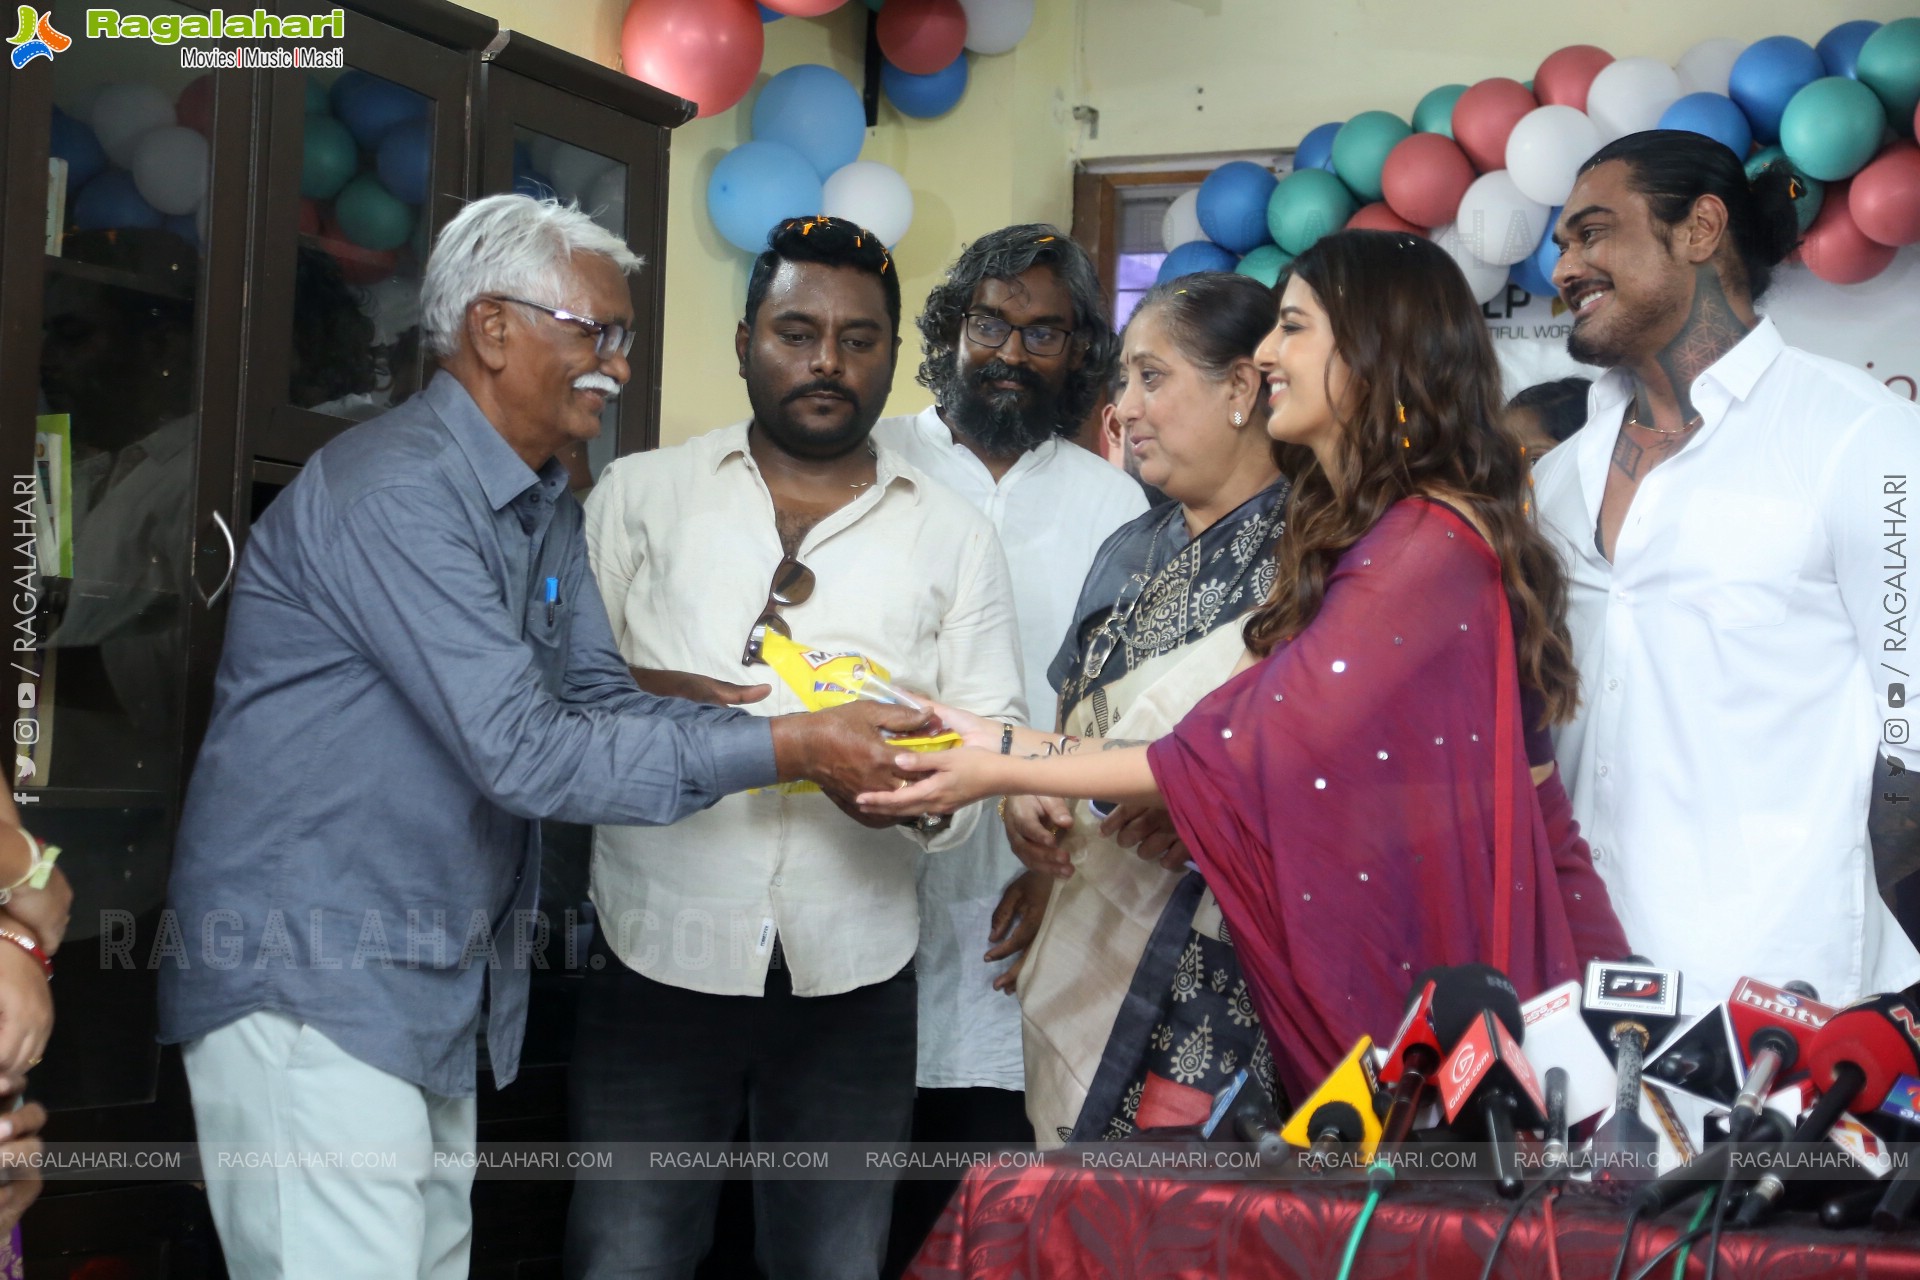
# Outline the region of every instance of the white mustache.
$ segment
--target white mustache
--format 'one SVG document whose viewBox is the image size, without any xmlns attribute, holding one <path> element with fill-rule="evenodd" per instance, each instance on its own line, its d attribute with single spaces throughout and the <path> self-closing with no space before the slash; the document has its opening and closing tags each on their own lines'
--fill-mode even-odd
<svg viewBox="0 0 1920 1280">
<path fill-rule="evenodd" d="M 574 390 L 603 392 L 609 400 L 616 400 L 621 392 L 620 384 L 608 376 L 597 372 L 582 375 L 571 384 Z"/>
</svg>

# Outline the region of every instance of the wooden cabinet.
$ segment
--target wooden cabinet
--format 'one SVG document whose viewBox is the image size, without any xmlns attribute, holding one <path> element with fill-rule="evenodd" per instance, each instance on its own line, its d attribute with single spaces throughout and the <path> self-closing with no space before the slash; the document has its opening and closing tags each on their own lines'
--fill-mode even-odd
<svg viewBox="0 0 1920 1280">
<path fill-rule="evenodd" d="M 595 464 L 656 441 L 668 131 L 692 115 L 691 105 L 440 0 L 346 0 L 341 39 L 223 43 L 341 48 L 344 66 L 190 68 L 179 44 L 88 38 L 84 4 L 54 0 L 48 19 L 72 44 L 0 75 L 0 446 L 21 524 L 8 541 L 17 681 L 13 793 L 32 829 L 64 847 L 77 903 L 56 989 L 58 1028 L 31 1090 L 54 1111 L 50 1138 L 107 1141 L 188 1140 L 193 1126 L 176 1052 L 157 1047 L 154 995 L 159 964 L 203 962 L 203 938 L 162 911 L 184 784 L 208 716 L 231 576 L 252 519 L 328 438 L 416 392 L 432 371 L 418 339 L 417 293 L 430 237 L 471 198 L 498 191 L 559 188 L 622 233 L 651 266 L 632 282 L 638 331 L 630 390 L 610 407 Z M 52 1181 L 24 1227 L 32 1274 L 197 1276 L 221 1270 L 198 1194 L 188 1183 Z M 206 4 L 151 0 L 148 15 L 204 16 Z M 321 7 L 274 0 L 266 13 L 300 15 Z M 535 1019 L 565 1027 L 564 1012 L 536 1005 Z M 550 1005 L 565 994 L 558 976 L 536 995 Z M 525 1129 L 532 1100 L 516 1103 L 512 1123 Z M 563 1048 L 528 1055 L 557 1068 Z M 262 761 L 260 786 L 283 782 Z"/>
</svg>

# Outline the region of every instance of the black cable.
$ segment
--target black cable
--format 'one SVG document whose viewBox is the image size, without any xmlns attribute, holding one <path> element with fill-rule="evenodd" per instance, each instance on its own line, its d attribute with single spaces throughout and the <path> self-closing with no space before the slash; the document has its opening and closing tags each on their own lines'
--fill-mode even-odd
<svg viewBox="0 0 1920 1280">
<path fill-rule="evenodd" d="M 1503 1220 L 1495 1236 L 1489 1253 L 1486 1257 L 1480 1280 L 1491 1280 L 1496 1260 L 1511 1230 L 1526 1207 L 1543 1191 L 1553 1184 L 1555 1179 L 1547 1176 L 1527 1190 L 1517 1199 Z"/>
<path fill-rule="evenodd" d="M 1608 1280 L 1621 1280 L 1630 1254 L 1634 1231 L 1642 1211 L 1641 1206 L 1636 1203 L 1629 1213 L 1623 1230 L 1620 1247 Z"/>
<path fill-rule="evenodd" d="M 1704 1280 L 1714 1280 L 1717 1270 L 1721 1234 L 1728 1208 L 1733 1200 L 1730 1191 L 1734 1168 L 1733 1162 L 1730 1157 L 1727 1170 L 1718 1188 L 1711 1226 L 1709 1250 L 1707 1258 Z"/>
<path fill-rule="evenodd" d="M 1630 1280 L 1647 1280 L 1670 1255 L 1710 1232 L 1711 1228 L 1703 1226 L 1681 1235 L 1657 1253 L 1633 1275 Z"/>
</svg>

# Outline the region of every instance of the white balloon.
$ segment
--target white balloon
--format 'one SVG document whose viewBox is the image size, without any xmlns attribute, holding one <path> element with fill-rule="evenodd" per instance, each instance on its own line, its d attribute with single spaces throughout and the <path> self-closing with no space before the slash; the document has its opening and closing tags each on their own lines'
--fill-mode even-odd
<svg viewBox="0 0 1920 1280">
<path fill-rule="evenodd" d="M 585 202 L 586 193 L 593 183 L 619 161 L 569 143 L 561 143 L 554 151 L 547 174 L 558 197 L 562 202 Z"/>
<path fill-rule="evenodd" d="M 1183 193 L 1170 204 L 1163 216 L 1162 230 L 1162 240 L 1165 250 L 1170 252 L 1179 245 L 1207 238 L 1197 215 L 1198 187 Z"/>
<path fill-rule="evenodd" d="M 1455 226 L 1463 249 L 1483 264 L 1506 267 L 1534 253 L 1546 231 L 1551 209 L 1521 193 L 1508 170 L 1494 170 L 1475 180 L 1462 199 Z"/>
<path fill-rule="evenodd" d="M 581 206 L 596 223 L 624 241 L 626 237 L 625 205 L 627 176 L 624 165 L 618 165 L 596 178 L 581 199 Z"/>
<path fill-rule="evenodd" d="M 1683 94 L 1679 75 L 1665 63 L 1646 57 L 1632 57 L 1617 60 L 1601 70 L 1588 89 L 1587 113 L 1597 128 L 1603 144 L 1628 134 L 1656 128 L 1663 113 Z"/>
<path fill-rule="evenodd" d="M 138 138 L 131 168 L 134 183 L 141 196 L 163 214 L 175 215 L 193 212 L 202 203 L 207 185 L 209 149 L 206 139 L 195 130 L 175 125 L 167 125 L 147 131 Z"/>
<path fill-rule="evenodd" d="M 1580 166 L 1601 146 L 1598 130 L 1586 114 L 1569 105 L 1547 105 L 1524 115 L 1509 135 L 1505 156 L 1507 169 L 1520 193 L 1530 199 L 1549 206 L 1562 204 L 1571 191 Z"/>
<path fill-rule="evenodd" d="M 1746 46 L 1745 42 L 1728 36 L 1700 41 L 1688 49 L 1675 64 L 1683 95 L 1699 92 L 1708 92 L 1723 95 L 1728 94 L 1731 69 Z"/>
<path fill-rule="evenodd" d="M 905 179 L 892 167 L 873 161 L 854 161 L 831 173 L 823 184 L 822 211 L 830 216 L 847 219 L 873 232 L 890 249 L 904 237 L 912 221 L 914 206 L 913 194 Z"/>
<path fill-rule="evenodd" d="M 1479 260 L 1468 250 L 1455 227 L 1451 225 L 1433 229 L 1431 236 L 1435 243 L 1453 259 L 1465 276 L 1472 296 L 1479 302 L 1484 304 L 1499 296 L 1508 282 L 1508 270 L 1506 266 L 1489 264 Z"/>
<path fill-rule="evenodd" d="M 176 121 L 171 99 L 157 87 L 142 83 L 122 83 L 105 86 L 95 100 L 89 122 L 108 157 L 119 167 L 130 167 L 136 151 L 135 144 L 142 135 L 156 128 L 174 125 Z"/>
<path fill-rule="evenodd" d="M 1029 30 L 1035 14 L 1035 0 L 959 0 L 967 21 L 966 50 L 985 55 L 996 55 L 1011 51 Z"/>
</svg>

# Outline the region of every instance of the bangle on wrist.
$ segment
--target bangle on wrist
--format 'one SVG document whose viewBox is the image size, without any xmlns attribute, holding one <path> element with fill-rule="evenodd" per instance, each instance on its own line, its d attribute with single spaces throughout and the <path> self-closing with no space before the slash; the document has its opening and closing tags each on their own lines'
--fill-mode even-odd
<svg viewBox="0 0 1920 1280">
<path fill-rule="evenodd" d="M 1000 744 L 1000 754 L 1004 756 L 1011 754 L 1015 730 L 1013 722 L 1003 722 L 1003 731 Z"/>
<path fill-rule="evenodd" d="M 50 981 L 53 976 L 53 963 L 38 943 L 26 935 L 10 928 L 0 927 L 0 938 L 19 946 L 35 959 L 40 966 L 44 976 Z"/>
<path fill-rule="evenodd" d="M 30 854 L 29 864 L 25 873 L 13 883 L 0 888 L 0 906 L 10 901 L 12 891 L 23 886 L 42 890 L 48 882 L 61 851 L 58 846 L 45 845 L 22 827 L 16 827 L 16 831 L 26 843 Z"/>
</svg>

